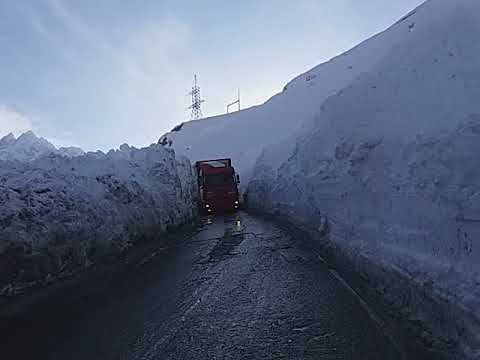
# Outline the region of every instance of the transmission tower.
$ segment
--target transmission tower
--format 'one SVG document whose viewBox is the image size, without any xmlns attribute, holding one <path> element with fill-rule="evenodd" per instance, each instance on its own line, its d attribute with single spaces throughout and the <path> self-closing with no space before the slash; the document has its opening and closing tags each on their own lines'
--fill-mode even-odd
<svg viewBox="0 0 480 360">
<path fill-rule="evenodd" d="M 194 75 L 194 85 L 192 88 L 191 92 L 188 93 L 188 95 L 191 95 L 192 101 L 192 105 L 187 109 L 191 109 L 191 119 L 194 120 L 200 119 L 202 116 L 201 104 L 206 101 L 202 99 L 201 100 L 200 89 L 200 88 L 197 83 L 197 75 Z"/>
</svg>

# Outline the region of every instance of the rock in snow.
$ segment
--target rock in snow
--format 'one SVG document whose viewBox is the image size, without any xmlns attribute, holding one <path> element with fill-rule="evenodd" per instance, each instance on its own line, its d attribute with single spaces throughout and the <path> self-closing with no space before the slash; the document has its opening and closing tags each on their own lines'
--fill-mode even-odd
<svg viewBox="0 0 480 360">
<path fill-rule="evenodd" d="M 9 134 L 0 139 L 0 147 L 3 148 L 9 146 L 15 142 L 16 140 L 15 136 L 11 133 L 9 133 Z"/>
</svg>

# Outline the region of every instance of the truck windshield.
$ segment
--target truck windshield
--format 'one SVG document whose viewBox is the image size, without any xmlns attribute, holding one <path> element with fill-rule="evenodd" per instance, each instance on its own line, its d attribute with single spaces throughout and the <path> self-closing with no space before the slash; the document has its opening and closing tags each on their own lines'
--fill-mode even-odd
<svg viewBox="0 0 480 360">
<path fill-rule="evenodd" d="M 233 183 L 233 176 L 230 174 L 216 174 L 214 175 L 210 175 L 206 176 L 205 181 L 205 185 L 208 186 L 225 186 L 232 185 Z"/>
</svg>

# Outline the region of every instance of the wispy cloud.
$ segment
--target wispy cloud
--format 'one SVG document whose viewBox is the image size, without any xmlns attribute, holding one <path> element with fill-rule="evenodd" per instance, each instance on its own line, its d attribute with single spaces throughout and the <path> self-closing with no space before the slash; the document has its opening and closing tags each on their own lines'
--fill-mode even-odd
<svg viewBox="0 0 480 360">
<path fill-rule="evenodd" d="M 54 75 L 46 90 L 54 98 L 62 99 L 59 106 L 69 105 L 66 113 L 60 116 L 70 120 L 70 109 L 76 108 L 83 109 L 83 113 L 73 114 L 75 116 L 82 116 L 88 122 L 101 117 L 97 114 L 106 114 L 101 118 L 100 131 L 108 131 L 109 140 L 116 138 L 118 143 L 128 141 L 139 145 L 154 141 L 167 129 L 177 122 L 187 105 L 185 95 L 192 73 L 188 64 L 191 58 L 189 54 L 192 38 L 191 29 L 187 24 L 172 16 L 164 14 L 160 17 L 136 23 L 128 23 L 123 27 L 110 27 L 98 22 L 91 24 L 91 20 L 63 0 L 47 0 L 42 7 L 24 8 L 27 19 L 32 30 L 46 41 L 49 47 L 65 61 L 66 68 L 51 69 Z M 66 120 L 61 130 L 73 131 L 73 138 L 84 138 L 83 129 L 65 126 Z M 98 143 L 98 139 L 89 133 L 90 141 Z M 49 14 L 48 22 L 45 14 Z"/>
<path fill-rule="evenodd" d="M 6 105 L 0 105 L 0 135 L 4 135 L 11 132 L 18 135 L 24 132 L 32 129 L 32 124 L 30 120 L 27 116 L 7 107 Z"/>
<path fill-rule="evenodd" d="M 111 52 L 115 50 L 108 41 L 104 39 L 96 33 L 94 29 L 79 16 L 72 11 L 67 5 L 65 1 L 57 0 L 49 0 L 48 4 L 53 15 L 62 21 L 68 32 L 69 32 L 78 39 L 83 40 L 84 42 L 98 51 L 103 52 Z"/>
</svg>

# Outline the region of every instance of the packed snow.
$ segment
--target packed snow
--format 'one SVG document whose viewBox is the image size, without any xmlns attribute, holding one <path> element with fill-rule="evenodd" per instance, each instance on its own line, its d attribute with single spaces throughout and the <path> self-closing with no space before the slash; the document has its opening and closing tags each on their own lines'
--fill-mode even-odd
<svg viewBox="0 0 480 360">
<path fill-rule="evenodd" d="M 354 259 L 356 264 L 365 263 L 378 265 L 385 270 L 402 273 L 428 293 L 447 300 L 459 310 L 456 318 L 445 322 L 444 328 L 430 329 L 434 338 L 457 344 L 466 358 L 480 358 L 480 248 L 475 245 L 480 236 L 480 72 L 480 2 L 473 0 L 430 0 L 385 32 L 371 39 L 348 53 L 351 62 L 364 57 L 366 47 L 382 54 L 370 68 L 357 76 L 333 96 L 317 104 L 318 113 L 308 127 L 294 143 L 294 149 L 280 162 L 274 159 L 280 145 L 265 149 L 257 162 L 248 191 L 249 204 L 264 211 L 281 214 L 301 223 L 317 226 L 319 231 L 328 234 L 328 240 Z M 402 310 L 416 320 L 432 320 L 437 309 L 423 309 L 411 298 L 405 300 Z M 391 292 L 389 296 L 402 296 Z"/>
<path fill-rule="evenodd" d="M 84 154 L 83 150 L 77 147 L 62 147 L 58 149 L 47 140 L 41 137 L 37 137 L 32 131 L 28 131 L 16 138 L 11 132 L 0 139 L 0 160 L 32 161 L 48 154 L 56 154 L 69 157 L 80 156 Z"/>
<path fill-rule="evenodd" d="M 136 149 L 125 144 L 120 149 L 104 154 L 99 152 L 73 157 L 60 156 L 54 152 L 29 162 L 13 161 L 0 161 L 0 275 L 0 293 L 10 293 L 20 286 L 41 281 L 46 277 L 88 266 L 103 256 L 115 254 L 127 249 L 136 241 L 155 238 L 169 228 L 191 221 L 196 213 L 193 205 L 194 181 L 190 162 L 185 157 L 176 157 L 173 151 L 155 144 L 143 149 Z"/>
</svg>

